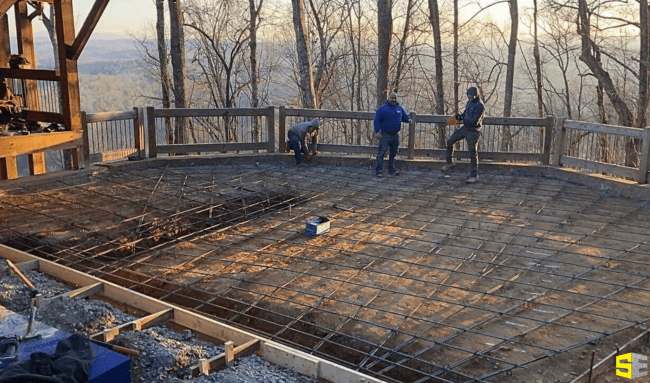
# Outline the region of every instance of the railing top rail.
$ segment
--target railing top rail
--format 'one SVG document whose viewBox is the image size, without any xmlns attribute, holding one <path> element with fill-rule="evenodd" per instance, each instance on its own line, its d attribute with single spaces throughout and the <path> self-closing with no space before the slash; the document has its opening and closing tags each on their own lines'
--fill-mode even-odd
<svg viewBox="0 0 650 383">
<path fill-rule="evenodd" d="M 109 121 L 121 120 L 128 119 L 132 119 L 136 118 L 137 114 L 136 110 L 129 110 L 125 111 L 117 111 L 94 113 L 90 114 L 86 114 L 86 122 L 91 123 Z"/>
<path fill-rule="evenodd" d="M 204 117 L 227 116 L 264 116 L 268 115 L 268 108 L 228 108 L 210 109 L 186 108 L 160 109 L 156 108 L 154 111 L 154 117 Z"/>
<path fill-rule="evenodd" d="M 375 112 L 353 111 L 342 111 L 328 110 L 306 109 L 296 109 L 288 108 L 284 110 L 286 116 L 309 117 L 336 118 L 359 119 L 370 120 L 374 119 Z"/>
<path fill-rule="evenodd" d="M 612 125 L 608 125 L 597 123 L 592 123 L 569 120 L 564 120 L 564 128 L 579 130 L 598 133 L 618 135 L 641 139 L 643 136 L 644 129 Z"/>
</svg>

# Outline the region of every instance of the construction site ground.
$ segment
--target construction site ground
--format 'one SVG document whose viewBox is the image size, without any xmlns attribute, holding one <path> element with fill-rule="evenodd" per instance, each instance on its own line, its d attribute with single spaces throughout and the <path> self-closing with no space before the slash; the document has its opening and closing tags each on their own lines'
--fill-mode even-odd
<svg viewBox="0 0 650 383">
<path fill-rule="evenodd" d="M 282 161 L 203 161 L 154 160 L 106 167 L 81 174 L 43 178 L 36 182 L 2 183 L 0 194 L 0 242 L 176 305 L 182 306 L 389 382 L 569 382 L 589 367 L 592 351 L 597 361 L 642 332 L 650 318 L 650 198 L 632 198 L 530 169 L 514 172 L 492 169 L 481 173 L 479 184 L 466 185 L 466 175 L 460 168 L 446 177 L 438 170 L 407 169 L 397 176 L 378 178 L 368 160 L 357 166 L 340 166 L 316 161 L 303 169 Z M 305 221 L 315 217 L 330 218 L 330 232 L 314 238 L 305 235 Z"/>
</svg>

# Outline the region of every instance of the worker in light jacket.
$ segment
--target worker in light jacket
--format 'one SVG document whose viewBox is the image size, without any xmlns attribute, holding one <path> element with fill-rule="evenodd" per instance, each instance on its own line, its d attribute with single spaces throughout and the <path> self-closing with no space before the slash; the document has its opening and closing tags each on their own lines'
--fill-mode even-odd
<svg viewBox="0 0 650 383">
<path fill-rule="evenodd" d="M 485 111 L 484 105 L 481 100 L 477 88 L 472 86 L 467 89 L 467 93 L 468 101 L 462 114 L 458 114 L 454 117 L 463 123 L 462 127 L 454 131 L 447 141 L 446 163 L 441 170 L 445 173 L 456 165 L 453 159 L 454 149 L 454 144 L 464 138 L 467 143 L 471 164 L 470 175 L 466 182 L 472 184 L 478 182 L 478 142 L 481 135 L 482 123 Z"/>
<path fill-rule="evenodd" d="M 402 122 L 410 123 L 410 119 L 407 113 L 397 100 L 397 93 L 391 92 L 387 100 L 377 110 L 374 117 L 374 129 L 375 135 L 379 142 L 379 146 L 376 161 L 376 177 L 383 177 L 383 159 L 387 151 L 389 151 L 388 172 L 392 175 L 396 175 L 400 173 L 395 167 L 395 159 L 399 146 L 399 134 Z"/>
<path fill-rule="evenodd" d="M 313 120 L 296 124 L 289 129 L 288 136 L 288 144 L 290 149 L 294 151 L 294 155 L 297 167 L 303 165 L 303 159 L 309 160 L 318 153 L 317 150 L 319 123 L 318 117 L 313 119 Z"/>
</svg>

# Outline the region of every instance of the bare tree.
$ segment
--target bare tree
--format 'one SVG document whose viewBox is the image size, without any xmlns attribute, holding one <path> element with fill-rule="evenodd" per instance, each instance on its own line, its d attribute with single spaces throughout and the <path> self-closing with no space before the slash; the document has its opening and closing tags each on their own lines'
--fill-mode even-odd
<svg viewBox="0 0 650 383">
<path fill-rule="evenodd" d="M 510 38 L 508 46 L 508 59 L 506 75 L 506 79 L 504 97 L 504 117 L 510 117 L 512 110 L 513 89 L 514 85 L 515 62 L 516 54 L 518 27 L 519 20 L 518 11 L 518 4 L 517 0 L 509 0 L 510 15 L 511 23 Z M 511 150 L 512 142 L 510 128 L 509 126 L 504 126 L 502 133 L 503 136 L 501 150 L 506 151 Z"/>
<path fill-rule="evenodd" d="M 436 107 L 435 111 L 439 115 L 445 114 L 444 99 L 443 65 L 442 50 L 442 43 L 440 17 L 437 0 L 429 0 L 429 18 L 433 29 L 434 39 L 435 63 L 435 75 L 436 91 L 435 95 L 436 99 Z M 445 148 L 445 130 L 443 124 L 436 124 L 436 135 L 439 148 Z M 453 71 L 458 72 L 456 66 Z"/>
<path fill-rule="evenodd" d="M 392 0 L 378 0 L 378 49 L 377 82 L 377 106 L 381 105 L 387 98 L 389 91 L 390 66 L 391 52 L 391 41 L 393 30 L 392 5 Z"/>
<path fill-rule="evenodd" d="M 171 36 L 170 40 L 171 54 L 171 58 L 173 70 L 174 89 L 174 102 L 176 108 L 187 108 L 187 78 L 185 62 L 185 44 L 183 14 L 182 8 L 180 0 L 168 0 L 170 19 L 170 28 Z M 175 139 L 174 144 L 182 144 L 186 143 L 186 126 L 184 118 L 175 118 Z"/>
<path fill-rule="evenodd" d="M 249 0 L 250 20 L 250 35 L 249 39 L 250 59 L 250 72 L 251 94 L 251 108 L 259 108 L 259 73 L 257 61 L 257 34 L 259 23 L 259 11 L 262 7 L 264 0 L 260 0 L 258 5 L 255 4 L 255 0 Z M 259 118 L 254 118 L 252 133 L 254 142 L 261 142 L 260 120 Z"/>
<path fill-rule="evenodd" d="M 162 104 L 163 108 L 171 108 L 171 81 L 168 69 L 168 61 L 167 44 L 165 36 L 165 19 L 164 0 L 156 0 L 157 19 L 156 20 L 156 30 L 158 57 L 160 72 L 160 79 L 162 95 Z M 164 128 L 168 143 L 175 142 L 174 135 L 174 131 L 172 127 L 171 119 L 165 117 L 164 122 Z"/>
<path fill-rule="evenodd" d="M 299 64 L 300 80 L 299 84 L 303 107 L 312 109 L 317 108 L 312 67 L 311 59 L 305 22 L 304 4 L 302 0 L 292 0 L 293 18 L 293 22 L 295 33 L 297 54 Z"/>
</svg>

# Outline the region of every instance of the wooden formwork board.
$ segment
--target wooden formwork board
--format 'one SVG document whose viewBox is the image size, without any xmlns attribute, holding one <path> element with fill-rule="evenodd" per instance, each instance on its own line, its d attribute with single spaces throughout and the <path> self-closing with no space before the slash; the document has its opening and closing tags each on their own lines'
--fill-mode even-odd
<svg viewBox="0 0 650 383">
<path fill-rule="evenodd" d="M 102 283 L 104 287 L 103 295 L 111 300 L 128 305 L 149 313 L 154 313 L 173 308 L 174 315 L 171 321 L 179 325 L 214 338 L 233 341 L 237 345 L 242 345 L 254 340 L 259 340 L 260 347 L 256 354 L 266 360 L 314 378 L 337 383 L 357 382 L 380 383 L 384 381 L 375 378 L 275 342 L 261 338 L 253 334 L 219 322 L 215 320 L 172 305 L 67 267 L 0 244 L 0 257 L 16 262 L 38 262 L 38 271 L 75 286 L 87 286 Z"/>
</svg>

